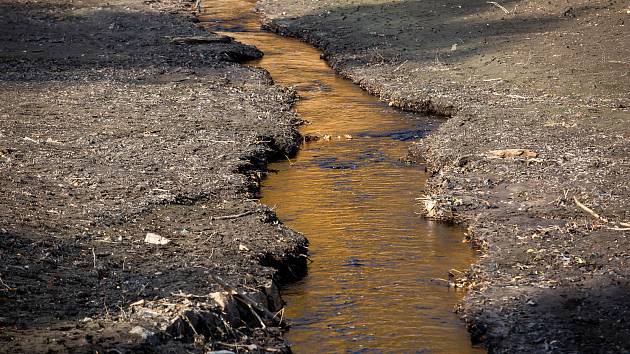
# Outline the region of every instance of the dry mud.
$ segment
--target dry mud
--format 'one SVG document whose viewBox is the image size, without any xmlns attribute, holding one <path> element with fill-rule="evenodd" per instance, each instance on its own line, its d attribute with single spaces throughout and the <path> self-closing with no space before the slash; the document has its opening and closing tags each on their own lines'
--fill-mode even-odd
<svg viewBox="0 0 630 354">
<path fill-rule="evenodd" d="M 459 309 L 476 341 L 495 353 L 534 352 L 581 352 L 614 353 L 630 351 L 630 266 L 630 209 L 627 204 L 630 199 L 630 74 L 630 8 L 624 1 L 465 1 L 357 0 L 320 1 L 316 0 L 261 1 L 258 6 L 268 28 L 282 34 L 300 38 L 320 47 L 334 69 L 396 107 L 446 116 L 446 122 L 428 138 L 410 150 L 417 160 L 425 160 L 432 174 L 424 201 L 428 216 L 469 226 L 468 239 L 485 253 L 467 273 L 469 292 Z"/>
<path fill-rule="evenodd" d="M 39 1 L 3 0 L 0 7 L 0 353 L 101 353 L 178 352 L 201 353 L 217 349 L 257 351 L 267 348 L 287 352 L 278 324 L 243 304 L 243 296 L 229 296 L 211 275 L 217 276 L 256 303 L 273 312 L 283 307 L 276 286 L 304 275 L 307 240 L 278 222 L 273 211 L 255 201 L 264 166 L 271 159 L 293 154 L 299 146 L 298 119 L 290 110 L 295 93 L 274 85 L 265 71 L 243 67 L 236 62 L 261 56 L 259 50 L 213 35 L 203 44 L 173 43 L 175 37 L 208 36 L 207 32 L 196 28 L 190 15 L 192 3 L 174 0 L 130 1 Z M 165 246 L 144 242 L 149 232 L 170 240 Z"/>
</svg>

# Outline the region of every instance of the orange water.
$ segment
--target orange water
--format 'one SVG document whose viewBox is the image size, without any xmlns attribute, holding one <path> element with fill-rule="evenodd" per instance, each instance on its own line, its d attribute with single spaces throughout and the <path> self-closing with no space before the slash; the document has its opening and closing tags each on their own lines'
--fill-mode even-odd
<svg viewBox="0 0 630 354">
<path fill-rule="evenodd" d="M 254 45 L 265 53 L 264 58 L 250 64 L 268 69 L 277 84 L 296 87 L 301 99 L 294 109 L 311 124 L 302 127 L 302 133 L 331 136 L 329 140 L 306 143 L 294 159 L 271 164 L 270 169 L 279 170 L 263 182 L 261 202 L 275 207 L 279 218 L 289 226 L 305 234 L 310 241 L 310 254 L 313 262 L 305 279 L 284 289 L 283 297 L 287 302 L 285 315 L 294 323 L 287 336 L 295 353 L 332 352 L 419 352 L 466 353 L 481 351 L 472 347 L 464 324 L 452 311 L 464 292 L 449 289 L 440 278 L 447 278 L 448 269 L 466 269 L 475 257 L 468 245 L 462 243 L 463 233 L 461 229 L 429 221 L 419 216 L 416 198 L 422 194 L 426 176 L 421 166 L 408 166 L 399 160 L 406 155 L 409 143 L 427 134 L 439 121 L 428 117 L 399 111 L 386 106 L 348 81 L 340 78 L 320 59 L 319 52 L 305 43 L 260 31 L 257 15 L 251 12 L 255 0 L 206 0 L 204 18 L 213 27 L 245 43 Z"/>
</svg>

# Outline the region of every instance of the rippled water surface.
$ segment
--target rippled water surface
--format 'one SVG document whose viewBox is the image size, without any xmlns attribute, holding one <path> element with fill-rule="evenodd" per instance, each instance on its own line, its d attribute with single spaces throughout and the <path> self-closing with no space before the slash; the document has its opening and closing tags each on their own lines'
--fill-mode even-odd
<svg viewBox="0 0 630 354">
<path fill-rule="evenodd" d="M 296 87 L 301 97 L 295 111 L 312 124 L 303 127 L 302 132 L 330 136 L 330 140 L 306 143 L 298 155 L 290 161 L 275 163 L 269 167 L 279 171 L 265 180 L 262 191 L 262 203 L 276 207 L 280 220 L 309 237 L 312 262 L 306 279 L 283 290 L 283 297 L 287 301 L 286 314 L 295 323 L 287 335 L 296 353 L 329 352 L 424 352 L 457 353 L 481 352 L 470 345 L 470 339 L 464 325 L 453 312 L 453 307 L 464 294 L 447 288 L 439 278 L 445 278 L 449 269 L 466 269 L 475 257 L 468 245 L 462 244 L 463 230 L 425 220 L 419 216 L 415 198 L 421 195 L 425 179 L 421 166 L 407 166 L 399 160 L 405 155 L 410 142 L 423 136 L 439 122 L 433 119 L 392 109 L 335 74 L 319 57 L 319 52 L 307 44 L 260 31 L 256 14 L 252 13 L 254 0 L 206 0 L 204 19 L 216 30 L 224 31 L 242 42 L 255 45 L 265 53 L 264 59 L 251 64 L 267 69 L 278 84 Z"/>
</svg>

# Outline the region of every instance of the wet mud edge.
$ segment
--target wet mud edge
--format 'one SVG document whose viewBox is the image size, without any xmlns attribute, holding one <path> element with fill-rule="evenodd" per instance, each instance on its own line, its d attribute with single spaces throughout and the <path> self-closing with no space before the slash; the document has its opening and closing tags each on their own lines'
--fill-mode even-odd
<svg viewBox="0 0 630 354">
<path fill-rule="evenodd" d="M 277 312 L 284 306 L 278 286 L 301 279 L 307 272 L 308 242 L 304 236 L 283 226 L 272 209 L 257 202 L 257 195 L 269 161 L 296 154 L 301 140 L 298 128 L 302 121 L 290 110 L 297 96 L 292 90 L 276 86 L 267 72 L 237 64 L 263 55 L 257 49 L 215 35 L 194 26 L 195 18 L 190 16 L 192 2 L 169 1 L 149 2 L 122 1 L 106 6 L 95 0 L 73 6 L 53 1 L 32 4 L 16 0 L 2 4 L 6 34 L 0 43 L 7 50 L 0 59 L 4 74 L 0 87 L 4 103 L 0 125 L 0 167 L 4 176 L 0 184 L 0 254 L 3 260 L 0 270 L 0 352 L 59 353 L 73 352 L 136 353 L 206 352 L 216 350 L 267 352 L 291 352 L 282 335 L 288 324 Z M 72 42 L 61 37 L 67 32 L 74 35 Z"/>
<path fill-rule="evenodd" d="M 419 100 L 401 96 L 383 89 L 383 86 L 353 74 L 344 63 L 336 58 L 335 52 L 328 49 L 328 41 L 314 34 L 310 31 L 291 26 L 288 26 L 269 19 L 265 14 L 264 10 L 260 8 L 256 8 L 257 12 L 261 15 L 262 28 L 279 35 L 295 38 L 311 44 L 321 51 L 321 58 L 326 61 L 331 68 L 340 76 L 351 81 L 370 94 L 377 97 L 382 101 L 393 107 L 406 111 L 443 117 L 451 117 L 456 111 L 455 107 L 451 104 L 441 101 L 428 98 Z"/>
<path fill-rule="evenodd" d="M 352 63 L 353 43 L 335 32 L 340 20 L 350 17 L 356 7 L 356 18 L 377 14 L 388 6 L 352 6 L 348 9 L 325 6 L 305 15 L 300 6 L 313 5 L 310 1 L 297 1 L 281 8 L 269 1 L 262 1 L 257 10 L 262 14 L 265 28 L 276 33 L 297 38 L 317 46 L 333 69 L 391 105 L 406 110 L 449 117 L 444 124 L 425 140 L 410 149 L 410 159 L 427 164 L 431 173 L 423 199 L 426 216 L 440 221 L 456 223 L 468 228 L 467 239 L 484 254 L 461 279 L 469 291 L 457 310 L 468 325 L 473 341 L 496 353 L 529 352 L 617 352 L 630 350 L 630 327 L 624 317 L 630 313 L 630 304 L 622 294 L 628 292 L 628 272 L 623 260 L 628 258 L 627 224 L 628 210 L 622 201 L 628 197 L 627 183 L 620 176 L 628 173 L 628 144 L 623 142 L 623 136 L 627 137 L 628 101 L 617 93 L 628 90 L 628 80 L 614 80 L 624 70 L 611 70 L 603 74 L 616 88 L 585 102 L 549 95 L 548 102 L 532 101 L 506 104 L 496 97 L 479 95 L 479 90 L 470 92 L 439 82 L 439 74 L 430 74 L 431 79 L 419 80 L 419 84 L 436 84 L 437 90 L 451 96 L 457 105 L 442 98 L 409 99 L 404 90 L 413 89 L 413 83 L 393 81 L 391 73 L 407 61 L 379 69 L 363 70 L 375 63 L 368 61 Z M 576 32 L 580 25 L 573 22 L 577 10 L 587 23 L 600 14 L 587 5 L 557 10 L 556 21 Z M 584 165 L 593 160 L 606 160 L 613 164 L 601 176 L 585 178 L 576 183 L 567 182 L 573 174 L 596 171 Z M 576 132 L 548 128 L 571 116 L 582 117 L 587 110 L 596 114 L 597 122 L 585 120 L 574 125 Z M 624 146 L 611 154 L 585 153 L 567 141 L 579 142 L 583 147 L 595 143 L 603 152 L 610 143 Z M 532 131 L 527 135 L 514 134 L 500 127 L 501 122 L 525 126 Z M 602 219 L 579 201 L 606 208 L 609 217 Z M 561 174 L 555 159 L 565 154 L 578 154 L 569 167 L 561 163 Z M 539 48 L 542 66 L 550 66 L 550 53 L 546 43 Z M 622 132 L 617 138 L 593 142 L 589 138 L 596 134 Z M 605 18 L 610 19 L 625 10 L 618 5 L 611 7 Z M 610 42 L 623 39 L 609 19 L 605 30 L 616 31 Z M 578 56 L 567 60 L 568 67 L 579 67 L 584 59 Z M 605 44 L 610 48 L 628 50 L 627 45 Z M 597 42 L 600 37 L 594 33 L 584 41 Z M 429 1 L 426 10 L 443 9 Z M 359 49 L 363 44 L 359 33 L 354 38 Z M 490 132 L 497 136 L 494 142 L 484 137 Z M 504 19 L 499 11 L 488 20 Z M 273 12 L 272 17 L 265 14 L 268 6 Z M 359 19 L 354 29 L 361 33 L 360 23 Z M 547 33 L 561 32 L 550 26 Z M 512 146 L 525 149 L 503 150 Z M 386 18 L 386 11 L 375 17 Z"/>
</svg>

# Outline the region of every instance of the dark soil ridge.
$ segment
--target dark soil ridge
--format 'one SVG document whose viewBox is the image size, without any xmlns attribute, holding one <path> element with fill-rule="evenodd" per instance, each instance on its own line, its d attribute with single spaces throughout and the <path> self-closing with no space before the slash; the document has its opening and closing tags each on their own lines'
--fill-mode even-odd
<svg viewBox="0 0 630 354">
<path fill-rule="evenodd" d="M 325 60 L 332 69 L 336 71 L 338 75 L 353 82 L 367 92 L 394 107 L 407 111 L 438 116 L 451 117 L 456 109 L 450 104 L 434 100 L 430 98 L 414 99 L 402 96 L 394 90 L 388 90 L 385 86 L 373 81 L 367 80 L 363 77 L 352 72 L 343 60 L 338 59 L 334 50 L 329 48 L 329 41 L 317 34 L 273 21 L 266 17 L 263 10 L 257 8 L 258 12 L 261 13 L 262 24 L 262 28 L 279 35 L 296 38 L 308 43 L 314 46 L 322 52 L 321 58 Z"/>
<path fill-rule="evenodd" d="M 257 195 L 268 161 L 296 153 L 301 141 L 297 128 L 301 121 L 291 110 L 296 92 L 275 85 L 267 72 L 234 63 L 262 55 L 257 49 L 221 38 L 198 44 L 174 44 L 172 38 L 213 35 L 194 27 L 190 17 L 192 2 L 167 0 L 140 3 L 124 0 L 110 2 L 88 1 L 76 3 L 52 0 L 35 3 L 24 1 L 0 1 L 0 235 L 0 353 L 202 353 L 222 349 L 244 352 L 290 351 L 282 336 L 284 328 L 230 295 L 211 276 L 216 276 L 272 313 L 282 308 L 278 285 L 298 279 L 306 274 L 307 239 L 279 223 L 273 210 L 257 202 Z M 167 245 L 148 244 L 144 239 L 150 232 L 171 240 Z"/>
<path fill-rule="evenodd" d="M 630 351 L 630 300 L 626 295 L 630 289 L 630 259 L 629 220 L 630 128 L 628 63 L 624 58 L 630 57 L 627 25 L 630 9 L 618 1 L 582 1 L 564 4 L 541 1 L 501 1 L 508 15 L 497 6 L 481 0 L 463 3 L 448 1 L 406 1 L 388 2 L 373 0 L 322 2 L 311 0 L 295 0 L 279 3 L 263 0 L 258 6 L 268 30 L 302 39 L 320 48 L 333 69 L 391 105 L 424 113 L 436 113 L 451 117 L 423 142 L 411 148 L 411 155 L 427 164 L 432 174 L 423 198 L 428 217 L 468 226 L 468 239 L 484 253 L 467 274 L 468 294 L 458 309 L 468 325 L 474 342 L 494 353 L 617 353 Z M 601 216 L 595 216 L 577 203 L 592 209 Z"/>
</svg>

